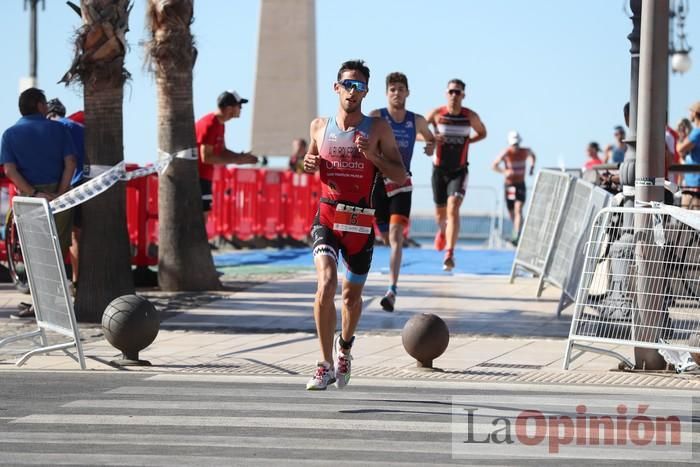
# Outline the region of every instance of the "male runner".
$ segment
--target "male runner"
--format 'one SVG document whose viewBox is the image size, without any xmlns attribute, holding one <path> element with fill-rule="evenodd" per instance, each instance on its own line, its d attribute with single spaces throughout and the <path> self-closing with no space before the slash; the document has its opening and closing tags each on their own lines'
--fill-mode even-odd
<svg viewBox="0 0 700 467">
<path fill-rule="evenodd" d="M 340 389 L 350 380 L 351 364 L 351 350 L 362 307 L 361 293 L 371 264 L 374 236 L 372 225 L 374 221 L 373 195 L 379 176 L 378 171 L 401 185 L 406 181 L 406 173 L 391 128 L 384 120 L 362 115 L 361 104 L 368 91 L 369 70 L 362 60 L 344 62 L 339 69 L 334 89 L 339 97 L 339 108 L 335 117 L 314 119 L 311 124 L 309 150 L 304 159 L 304 169 L 308 172 L 320 171 L 322 187 L 319 209 L 311 231 L 314 261 L 317 273 L 318 283 L 314 306 L 314 314 L 322 357 L 313 376 L 305 386 L 311 390 L 322 390 L 335 381 Z M 333 365 L 333 339 L 337 320 L 334 300 L 337 287 L 337 263 L 338 251 L 342 252 L 347 271 L 342 284 L 342 317 L 337 360 Z"/>
<path fill-rule="evenodd" d="M 477 113 L 461 105 L 465 95 L 465 83 L 459 79 L 453 79 L 448 82 L 447 94 L 447 105 L 432 110 L 427 117 L 428 123 L 433 125 L 437 147 L 433 162 L 432 184 L 434 201 L 436 208 L 436 220 L 439 228 L 435 240 L 435 248 L 441 252 L 447 245 L 447 249 L 442 268 L 447 271 L 454 269 L 454 248 L 458 237 L 460 224 L 459 209 L 465 195 L 468 178 L 468 152 L 470 145 L 484 139 L 487 134 L 486 129 Z M 471 135 L 473 129 L 475 134 Z"/>
<path fill-rule="evenodd" d="M 385 119 L 391 126 L 405 167 L 409 176 L 404 184 L 398 184 L 387 178 L 383 179 L 384 189 L 377 190 L 377 226 L 381 232 L 385 244 L 389 243 L 391 248 L 390 261 L 390 286 L 380 303 L 384 310 L 390 312 L 394 311 L 404 238 L 404 231 L 409 221 L 412 197 L 412 187 L 410 175 L 410 167 L 416 135 L 420 135 L 422 140 L 426 141 L 425 154 L 431 156 L 434 148 L 434 138 L 424 117 L 406 110 L 406 99 L 409 95 L 407 77 L 403 73 L 395 72 L 386 76 L 386 91 L 389 107 L 374 110 L 368 115 Z"/>
<path fill-rule="evenodd" d="M 512 243 L 517 246 L 522 227 L 522 214 L 523 208 L 526 198 L 526 190 L 525 179 L 527 168 L 527 161 L 530 160 L 530 164 L 529 175 L 533 175 L 536 157 L 533 151 L 529 148 L 520 146 L 522 139 L 518 132 L 512 130 L 508 135 L 507 140 L 509 146 L 492 162 L 492 169 L 505 175 L 505 198 L 510 218 L 513 224 Z"/>
</svg>

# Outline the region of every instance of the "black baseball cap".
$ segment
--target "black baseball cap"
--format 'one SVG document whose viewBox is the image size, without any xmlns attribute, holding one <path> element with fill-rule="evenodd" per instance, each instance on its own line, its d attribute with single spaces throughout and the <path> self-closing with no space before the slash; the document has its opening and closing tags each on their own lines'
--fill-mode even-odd
<svg viewBox="0 0 700 467">
<path fill-rule="evenodd" d="M 235 91 L 227 90 L 220 94 L 217 99 L 217 104 L 219 108 L 223 108 L 229 106 L 234 106 L 244 104 L 249 102 L 248 99 L 243 98 Z"/>
</svg>

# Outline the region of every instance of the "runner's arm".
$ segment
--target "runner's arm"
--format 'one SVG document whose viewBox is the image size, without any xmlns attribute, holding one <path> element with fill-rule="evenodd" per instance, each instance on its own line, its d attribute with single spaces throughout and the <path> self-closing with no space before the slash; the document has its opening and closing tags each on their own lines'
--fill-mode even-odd
<svg viewBox="0 0 700 467">
<path fill-rule="evenodd" d="M 374 109 L 367 115 L 370 117 L 381 117 L 381 114 L 379 109 Z"/>
<path fill-rule="evenodd" d="M 321 158 L 319 154 L 319 145 L 317 141 L 317 136 L 319 132 L 325 125 L 325 119 L 321 118 L 315 118 L 310 125 L 310 137 L 307 152 L 304 157 L 303 167 L 305 172 L 311 173 L 316 172 L 319 168 Z"/>
<path fill-rule="evenodd" d="M 529 175 L 533 176 L 536 162 L 536 156 L 534 152 L 530 149 L 528 149 L 528 159 L 530 159 L 530 166 Z"/>
<path fill-rule="evenodd" d="M 399 184 L 403 184 L 406 180 L 407 174 L 391 128 L 385 120 L 375 117 L 372 129 L 377 136 L 375 142 L 368 141 L 367 138 L 359 137 L 356 141 L 357 146 L 361 153 L 380 170 L 384 176 Z"/>
<path fill-rule="evenodd" d="M 501 163 L 504 159 L 506 155 L 507 151 L 504 151 L 496 157 L 492 163 L 492 169 L 496 172 L 503 174 L 505 170 L 502 166 L 501 168 Z"/>
<path fill-rule="evenodd" d="M 415 113 L 415 122 L 417 134 L 417 139 L 427 142 L 423 152 L 430 157 L 433 153 L 435 145 L 435 138 L 433 134 L 430 130 L 427 120 L 421 115 Z"/>
<path fill-rule="evenodd" d="M 435 143 L 438 144 L 442 143 L 444 138 L 442 134 L 439 133 L 437 125 L 436 117 L 440 109 L 439 107 L 430 111 L 425 118 L 426 118 L 426 123 L 433 128 L 434 140 Z"/>
<path fill-rule="evenodd" d="M 476 112 L 470 111 L 470 122 L 472 127 L 477 134 L 469 139 L 470 144 L 472 144 L 482 140 L 487 137 L 487 131 L 485 126 Z"/>
</svg>

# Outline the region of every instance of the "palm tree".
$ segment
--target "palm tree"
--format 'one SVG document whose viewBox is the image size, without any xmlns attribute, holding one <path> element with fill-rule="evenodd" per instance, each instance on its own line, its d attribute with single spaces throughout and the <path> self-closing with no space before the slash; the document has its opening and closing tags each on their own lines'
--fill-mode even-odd
<svg viewBox="0 0 700 467">
<path fill-rule="evenodd" d="M 161 289 L 173 291 L 184 290 L 213 290 L 221 287 L 213 262 L 203 219 L 196 155 L 195 149 L 193 158 L 175 158 L 159 179 L 159 257 L 158 276 Z M 196 57 L 196 51 L 190 29 L 193 18 L 193 0 L 148 0 L 147 21 L 150 27 L 151 39 L 146 45 L 150 65 L 155 75 L 158 92 L 158 139 L 161 150 L 170 154 L 196 147 L 193 106 L 192 71 Z"/>
<path fill-rule="evenodd" d="M 75 40 L 75 56 L 70 69 L 61 80 L 67 84 L 76 82 L 82 84 L 84 97 L 86 164 L 112 166 L 123 161 L 123 89 L 125 81 L 131 77 L 124 67 L 124 58 L 127 48 L 125 36 L 128 29 L 128 19 L 131 8 L 131 0 L 82 0 L 80 9 L 83 25 L 77 30 Z M 99 322 L 108 303 L 116 297 L 134 292 L 130 261 L 130 249 L 126 224 L 125 201 L 125 186 L 122 181 L 104 193 L 82 204 L 83 219 L 80 246 L 80 274 L 75 306 L 76 314 L 80 321 Z"/>
</svg>

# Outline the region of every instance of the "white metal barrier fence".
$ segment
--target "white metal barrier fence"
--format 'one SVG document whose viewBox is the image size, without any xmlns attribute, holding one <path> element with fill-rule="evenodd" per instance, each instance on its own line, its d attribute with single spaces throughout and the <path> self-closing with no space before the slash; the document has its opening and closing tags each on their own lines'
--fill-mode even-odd
<svg viewBox="0 0 700 467">
<path fill-rule="evenodd" d="M 593 217 L 601 209 L 609 204 L 611 196 L 608 192 L 590 183 L 563 172 L 543 170 L 539 176 L 533 192 L 533 198 L 528 212 L 511 273 L 510 282 L 514 280 L 516 269 L 519 266 L 537 275 L 539 279 L 536 296 L 540 297 L 546 282 L 562 290 L 557 309 L 558 317 L 564 308 L 574 302 L 579 279 L 585 244 Z M 550 206 L 535 206 L 534 203 L 550 203 Z"/>
<path fill-rule="evenodd" d="M 564 362 L 564 368 L 586 351 L 598 352 L 616 357 L 629 366 L 634 366 L 624 356 L 609 349 L 580 343 L 609 344 L 700 353 L 700 212 L 655 203 L 652 208 L 605 208 L 596 216 L 587 245 Z M 574 349 L 580 351 L 573 356 Z"/>
<path fill-rule="evenodd" d="M 550 257 L 557 227 L 560 222 L 570 186 L 571 176 L 563 172 L 544 169 L 538 173 L 532 193 L 532 198 L 527 211 L 511 271 L 509 282 L 513 282 L 518 266 L 542 278 Z M 542 282 L 541 282 L 537 290 L 541 290 Z"/>
<path fill-rule="evenodd" d="M 77 323 L 75 318 L 56 228 L 52 212 L 47 201 L 41 198 L 31 198 L 15 196 L 13 200 L 13 209 L 26 269 L 37 325 L 37 330 L 0 340 L 0 346 L 16 341 L 39 338 L 41 342 L 39 346 L 25 353 L 17 362 L 17 366 L 21 366 L 32 356 L 57 350 L 62 350 L 79 363 L 82 369 L 86 369 Z M 68 342 L 48 346 L 45 330 L 52 331 L 70 338 Z M 66 350 L 73 346 L 76 350 L 76 356 Z"/>
<path fill-rule="evenodd" d="M 545 282 L 553 285 L 562 290 L 556 314 L 560 316 L 563 309 L 574 302 L 580 276 L 585 250 L 585 242 L 588 237 L 593 218 L 600 210 L 609 204 L 611 196 L 608 192 L 581 179 L 572 179 L 571 185 L 563 213 L 554 236 L 554 240 L 548 262 L 540 279 L 537 296 L 540 296 Z"/>
</svg>

